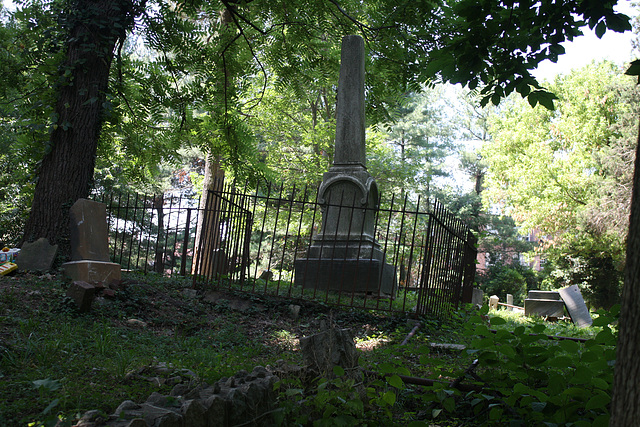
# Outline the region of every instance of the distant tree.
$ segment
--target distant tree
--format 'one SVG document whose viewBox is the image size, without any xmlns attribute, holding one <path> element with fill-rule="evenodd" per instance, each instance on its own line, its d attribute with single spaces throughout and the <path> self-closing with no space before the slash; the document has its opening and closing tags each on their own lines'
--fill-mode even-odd
<svg viewBox="0 0 640 427">
<path fill-rule="evenodd" d="M 638 130 L 630 118 L 637 114 L 633 84 L 628 77 L 622 76 L 619 68 L 608 62 L 590 65 L 558 79 L 551 85 L 558 97 L 554 111 L 529 106 L 516 100 L 503 107 L 492 128 L 493 139 L 482 151 L 490 166 L 487 178 L 486 203 L 499 205 L 513 216 L 519 226 L 526 230 L 538 230 L 548 238 L 539 248 L 554 267 L 549 267 L 553 274 L 548 282 L 560 287 L 578 283 L 594 306 L 610 306 L 620 288 L 620 276 L 611 270 L 623 271 L 627 220 L 623 212 L 628 211 L 629 201 L 633 136 Z M 602 269 L 592 274 L 576 274 L 585 266 Z"/>
</svg>

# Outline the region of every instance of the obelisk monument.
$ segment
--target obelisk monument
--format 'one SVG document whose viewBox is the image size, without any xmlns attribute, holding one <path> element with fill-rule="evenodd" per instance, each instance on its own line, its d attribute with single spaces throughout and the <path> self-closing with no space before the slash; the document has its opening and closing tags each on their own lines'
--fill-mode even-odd
<svg viewBox="0 0 640 427">
<path fill-rule="evenodd" d="M 295 284 L 308 288 L 386 294 L 394 294 L 396 278 L 393 267 L 385 263 L 384 255 L 374 237 L 375 220 L 378 204 L 378 191 L 376 183 L 366 168 L 365 135 L 365 100 L 364 96 L 365 62 L 364 40 L 358 36 L 345 36 L 342 41 L 341 62 L 337 101 L 337 120 L 334 161 L 329 171 L 323 174 L 323 180 L 318 193 L 318 200 L 322 208 L 322 225 L 307 252 L 307 257 L 295 261 Z"/>
</svg>

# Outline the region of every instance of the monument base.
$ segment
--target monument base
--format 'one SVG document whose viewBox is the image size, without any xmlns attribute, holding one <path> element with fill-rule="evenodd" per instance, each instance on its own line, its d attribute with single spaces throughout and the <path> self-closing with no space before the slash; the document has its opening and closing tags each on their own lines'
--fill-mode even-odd
<svg viewBox="0 0 640 427">
<path fill-rule="evenodd" d="M 115 283 L 121 280 L 121 266 L 115 263 L 100 261 L 86 260 L 68 262 L 62 265 L 65 274 L 74 281 L 83 281 L 92 284 L 101 284 L 106 285 Z"/>
<path fill-rule="evenodd" d="M 325 259 L 303 258 L 295 261 L 295 274 L 294 285 L 309 289 L 326 290 L 346 292 L 368 293 L 378 295 L 394 296 L 397 288 L 397 275 L 394 267 L 380 260 L 356 259 Z"/>
<path fill-rule="evenodd" d="M 537 315 L 545 317 L 560 317 L 564 316 L 565 303 L 561 300 L 541 299 L 532 299 L 526 298 L 524 302 L 525 315 Z"/>
</svg>

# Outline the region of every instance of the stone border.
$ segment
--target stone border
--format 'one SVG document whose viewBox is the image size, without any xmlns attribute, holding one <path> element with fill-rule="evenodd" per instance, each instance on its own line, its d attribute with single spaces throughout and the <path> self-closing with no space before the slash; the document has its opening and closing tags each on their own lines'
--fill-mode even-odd
<svg viewBox="0 0 640 427">
<path fill-rule="evenodd" d="M 266 426 L 273 425 L 271 414 L 276 402 L 276 398 L 273 387 L 278 378 L 270 371 L 258 365 L 251 373 L 242 370 L 230 378 L 222 378 L 212 386 L 205 383 L 194 386 L 183 383 L 176 384 L 167 396 L 154 391 L 142 405 L 129 400 L 121 403 L 112 415 L 105 417 L 100 411 L 94 410 L 86 412 L 75 426 L 80 427 L 99 427 L 103 426 L 124 427 L 215 427 L 237 425 Z"/>
</svg>

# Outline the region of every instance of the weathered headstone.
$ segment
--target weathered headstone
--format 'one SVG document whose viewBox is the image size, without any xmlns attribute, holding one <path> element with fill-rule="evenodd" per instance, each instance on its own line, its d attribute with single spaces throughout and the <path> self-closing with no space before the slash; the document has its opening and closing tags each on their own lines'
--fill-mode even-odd
<svg viewBox="0 0 640 427">
<path fill-rule="evenodd" d="M 307 368 L 311 370 L 314 374 L 329 377 L 334 377 L 333 367 L 340 366 L 346 371 L 348 375 L 357 369 L 359 356 L 351 332 L 347 329 L 340 329 L 332 327 L 324 331 L 310 336 L 300 338 L 300 346 L 303 359 Z"/>
<path fill-rule="evenodd" d="M 27 242 L 23 244 L 16 262 L 20 271 L 27 271 L 44 272 L 50 270 L 56 255 L 58 247 L 58 245 L 51 245 L 47 239 L 43 237 L 31 243 Z"/>
<path fill-rule="evenodd" d="M 108 243 L 108 230 L 106 220 L 106 204 L 97 202 L 86 199 L 79 199 L 70 209 L 70 229 L 71 251 L 71 260 L 76 261 L 81 260 L 110 261 Z"/>
<path fill-rule="evenodd" d="M 321 228 L 308 250 L 306 258 L 295 260 L 295 283 L 307 288 L 394 295 L 397 285 L 396 269 L 385 262 L 384 254 L 374 236 L 375 221 L 378 199 L 378 190 L 375 181 L 366 168 L 365 144 L 364 83 L 365 76 L 364 59 L 364 40 L 358 36 L 345 36 L 342 42 L 341 64 L 337 100 L 337 121 L 334 162 L 328 172 L 324 173 L 323 180 L 318 192 L 318 200 L 322 207 L 322 223 Z"/>
<path fill-rule="evenodd" d="M 573 285 L 559 290 L 558 292 L 565 304 L 573 322 L 579 327 L 584 327 L 591 326 L 593 322 L 588 309 L 577 285 Z"/>
<path fill-rule="evenodd" d="M 471 303 L 475 306 L 481 306 L 484 304 L 483 300 L 484 296 L 484 292 L 480 289 L 476 288 L 472 288 L 472 299 Z"/>
<path fill-rule="evenodd" d="M 489 308 L 493 310 L 497 310 L 498 308 L 499 297 L 495 295 L 492 295 L 489 299 Z"/>
<path fill-rule="evenodd" d="M 119 264 L 109 262 L 108 241 L 108 232 L 106 220 L 106 204 L 84 199 L 79 199 L 72 207 L 70 213 L 71 245 L 71 261 L 62 265 L 66 275 L 75 281 L 82 281 L 96 285 L 106 285 L 120 281 L 121 277 L 121 269 Z"/>
<path fill-rule="evenodd" d="M 511 294 L 507 294 L 506 297 L 506 304 L 508 304 L 507 308 L 506 306 L 507 311 L 513 311 L 513 307 L 510 306 L 513 306 L 513 295 Z"/>
</svg>

